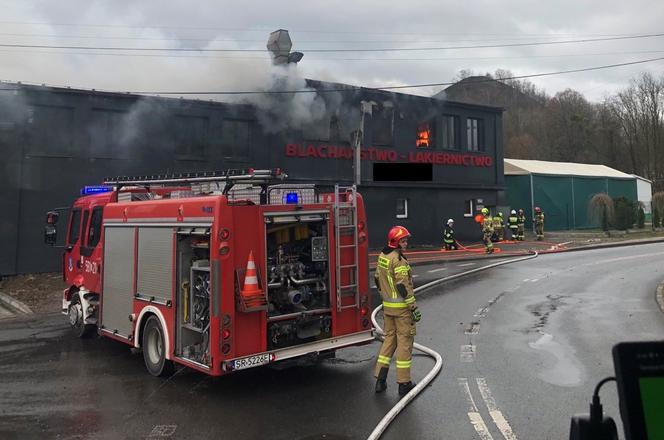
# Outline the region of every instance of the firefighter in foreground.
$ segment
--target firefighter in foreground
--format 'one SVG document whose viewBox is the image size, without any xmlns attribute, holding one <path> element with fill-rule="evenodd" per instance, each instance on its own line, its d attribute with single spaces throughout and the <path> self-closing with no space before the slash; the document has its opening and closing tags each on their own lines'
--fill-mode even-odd
<svg viewBox="0 0 664 440">
<path fill-rule="evenodd" d="M 384 341 L 379 352 L 375 370 L 376 383 L 375 388 L 376 394 L 385 391 L 387 387 L 386 380 L 392 356 L 396 351 L 396 375 L 398 386 L 398 392 L 400 396 L 407 394 L 415 385 L 411 380 L 412 351 L 416 332 L 416 323 L 420 321 L 421 314 L 416 305 L 410 266 L 403 252 L 406 248 L 410 234 L 406 228 L 401 226 L 395 226 L 388 232 L 388 244 L 379 255 L 375 275 L 376 284 L 383 301 L 384 323 Z"/>
<path fill-rule="evenodd" d="M 519 209 L 517 217 L 517 235 L 516 239 L 520 241 L 524 241 L 524 233 L 525 229 L 526 217 L 523 209 Z"/>
<path fill-rule="evenodd" d="M 544 236 L 544 214 L 540 207 L 535 207 L 535 217 L 533 221 L 535 225 L 535 231 L 538 241 L 543 240 Z"/>
<path fill-rule="evenodd" d="M 483 241 L 485 245 L 487 254 L 493 253 L 493 249 L 492 236 L 494 231 L 493 226 L 493 219 L 490 217 L 488 208 L 482 208 L 481 212 L 483 216 L 482 223 Z"/>
<path fill-rule="evenodd" d="M 447 223 L 444 230 L 444 244 L 445 250 L 458 250 L 458 244 L 454 236 L 454 219 L 448 219 Z"/>
</svg>

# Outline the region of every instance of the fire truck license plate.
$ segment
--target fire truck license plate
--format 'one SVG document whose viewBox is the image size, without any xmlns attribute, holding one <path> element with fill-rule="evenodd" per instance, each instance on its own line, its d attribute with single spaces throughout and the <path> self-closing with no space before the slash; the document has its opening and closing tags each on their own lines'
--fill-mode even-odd
<svg viewBox="0 0 664 440">
<path fill-rule="evenodd" d="M 245 358 L 234 360 L 232 364 L 232 370 L 239 370 L 253 367 L 263 365 L 269 363 L 274 359 L 274 355 L 269 353 L 262 354 Z"/>
</svg>

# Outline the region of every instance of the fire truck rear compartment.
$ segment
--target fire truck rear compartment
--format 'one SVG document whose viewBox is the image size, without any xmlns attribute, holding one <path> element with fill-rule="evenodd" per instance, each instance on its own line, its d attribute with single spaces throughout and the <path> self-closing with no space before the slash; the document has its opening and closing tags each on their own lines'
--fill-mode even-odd
<svg viewBox="0 0 664 440">
<path fill-rule="evenodd" d="M 181 357 L 208 366 L 210 362 L 210 274 L 209 245 L 210 241 L 209 228 L 181 228 L 177 234 L 178 270 L 178 311 L 177 318 L 179 333 L 177 338 L 176 353 Z"/>
<path fill-rule="evenodd" d="M 323 215 L 300 215 L 302 216 L 266 218 L 267 282 L 268 320 L 267 327 L 268 349 L 283 348 L 330 337 L 331 333 L 330 284 L 328 238 L 328 221 Z"/>
</svg>

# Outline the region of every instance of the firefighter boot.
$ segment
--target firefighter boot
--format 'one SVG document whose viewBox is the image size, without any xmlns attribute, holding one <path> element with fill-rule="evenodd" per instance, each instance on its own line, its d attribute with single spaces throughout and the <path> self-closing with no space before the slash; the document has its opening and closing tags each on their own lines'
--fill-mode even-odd
<svg viewBox="0 0 664 440">
<path fill-rule="evenodd" d="M 411 381 L 404 383 L 399 383 L 398 389 L 398 393 L 400 397 L 404 396 L 413 389 L 416 385 L 416 384 Z"/>
<path fill-rule="evenodd" d="M 388 368 L 381 368 L 376 381 L 375 390 L 376 393 L 380 393 L 385 391 L 387 387 L 386 379 L 387 377 L 388 372 Z"/>
</svg>

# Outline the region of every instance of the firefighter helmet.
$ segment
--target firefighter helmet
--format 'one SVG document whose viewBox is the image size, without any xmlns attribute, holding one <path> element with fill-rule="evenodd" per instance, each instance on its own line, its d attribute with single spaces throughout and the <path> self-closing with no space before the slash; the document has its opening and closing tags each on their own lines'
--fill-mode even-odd
<svg viewBox="0 0 664 440">
<path fill-rule="evenodd" d="M 511 210 L 511 214 L 510 212 L 511 215 L 516 215 L 517 211 L 516 213 L 516 210 Z"/>
<path fill-rule="evenodd" d="M 401 226 L 393 226 L 388 233 L 388 246 L 397 249 L 399 240 L 410 237 L 411 235 L 405 227 Z"/>
<path fill-rule="evenodd" d="M 501 219 L 503 217 L 503 213 L 502 212 L 498 212 L 498 215 Z"/>
<path fill-rule="evenodd" d="M 450 225 L 452 225 L 454 222 L 454 220 L 450 218 L 450 219 L 447 220 L 447 224 Z"/>
<path fill-rule="evenodd" d="M 481 213 L 485 215 L 488 215 L 489 213 L 489 209 L 487 208 L 482 208 Z"/>
<path fill-rule="evenodd" d="M 541 212 L 541 208 L 540 207 L 536 207 L 535 206 L 534 211 L 537 213 Z"/>
<path fill-rule="evenodd" d="M 523 215 L 524 214 L 524 210 L 523 209 L 519 209 L 519 214 Z"/>
</svg>

